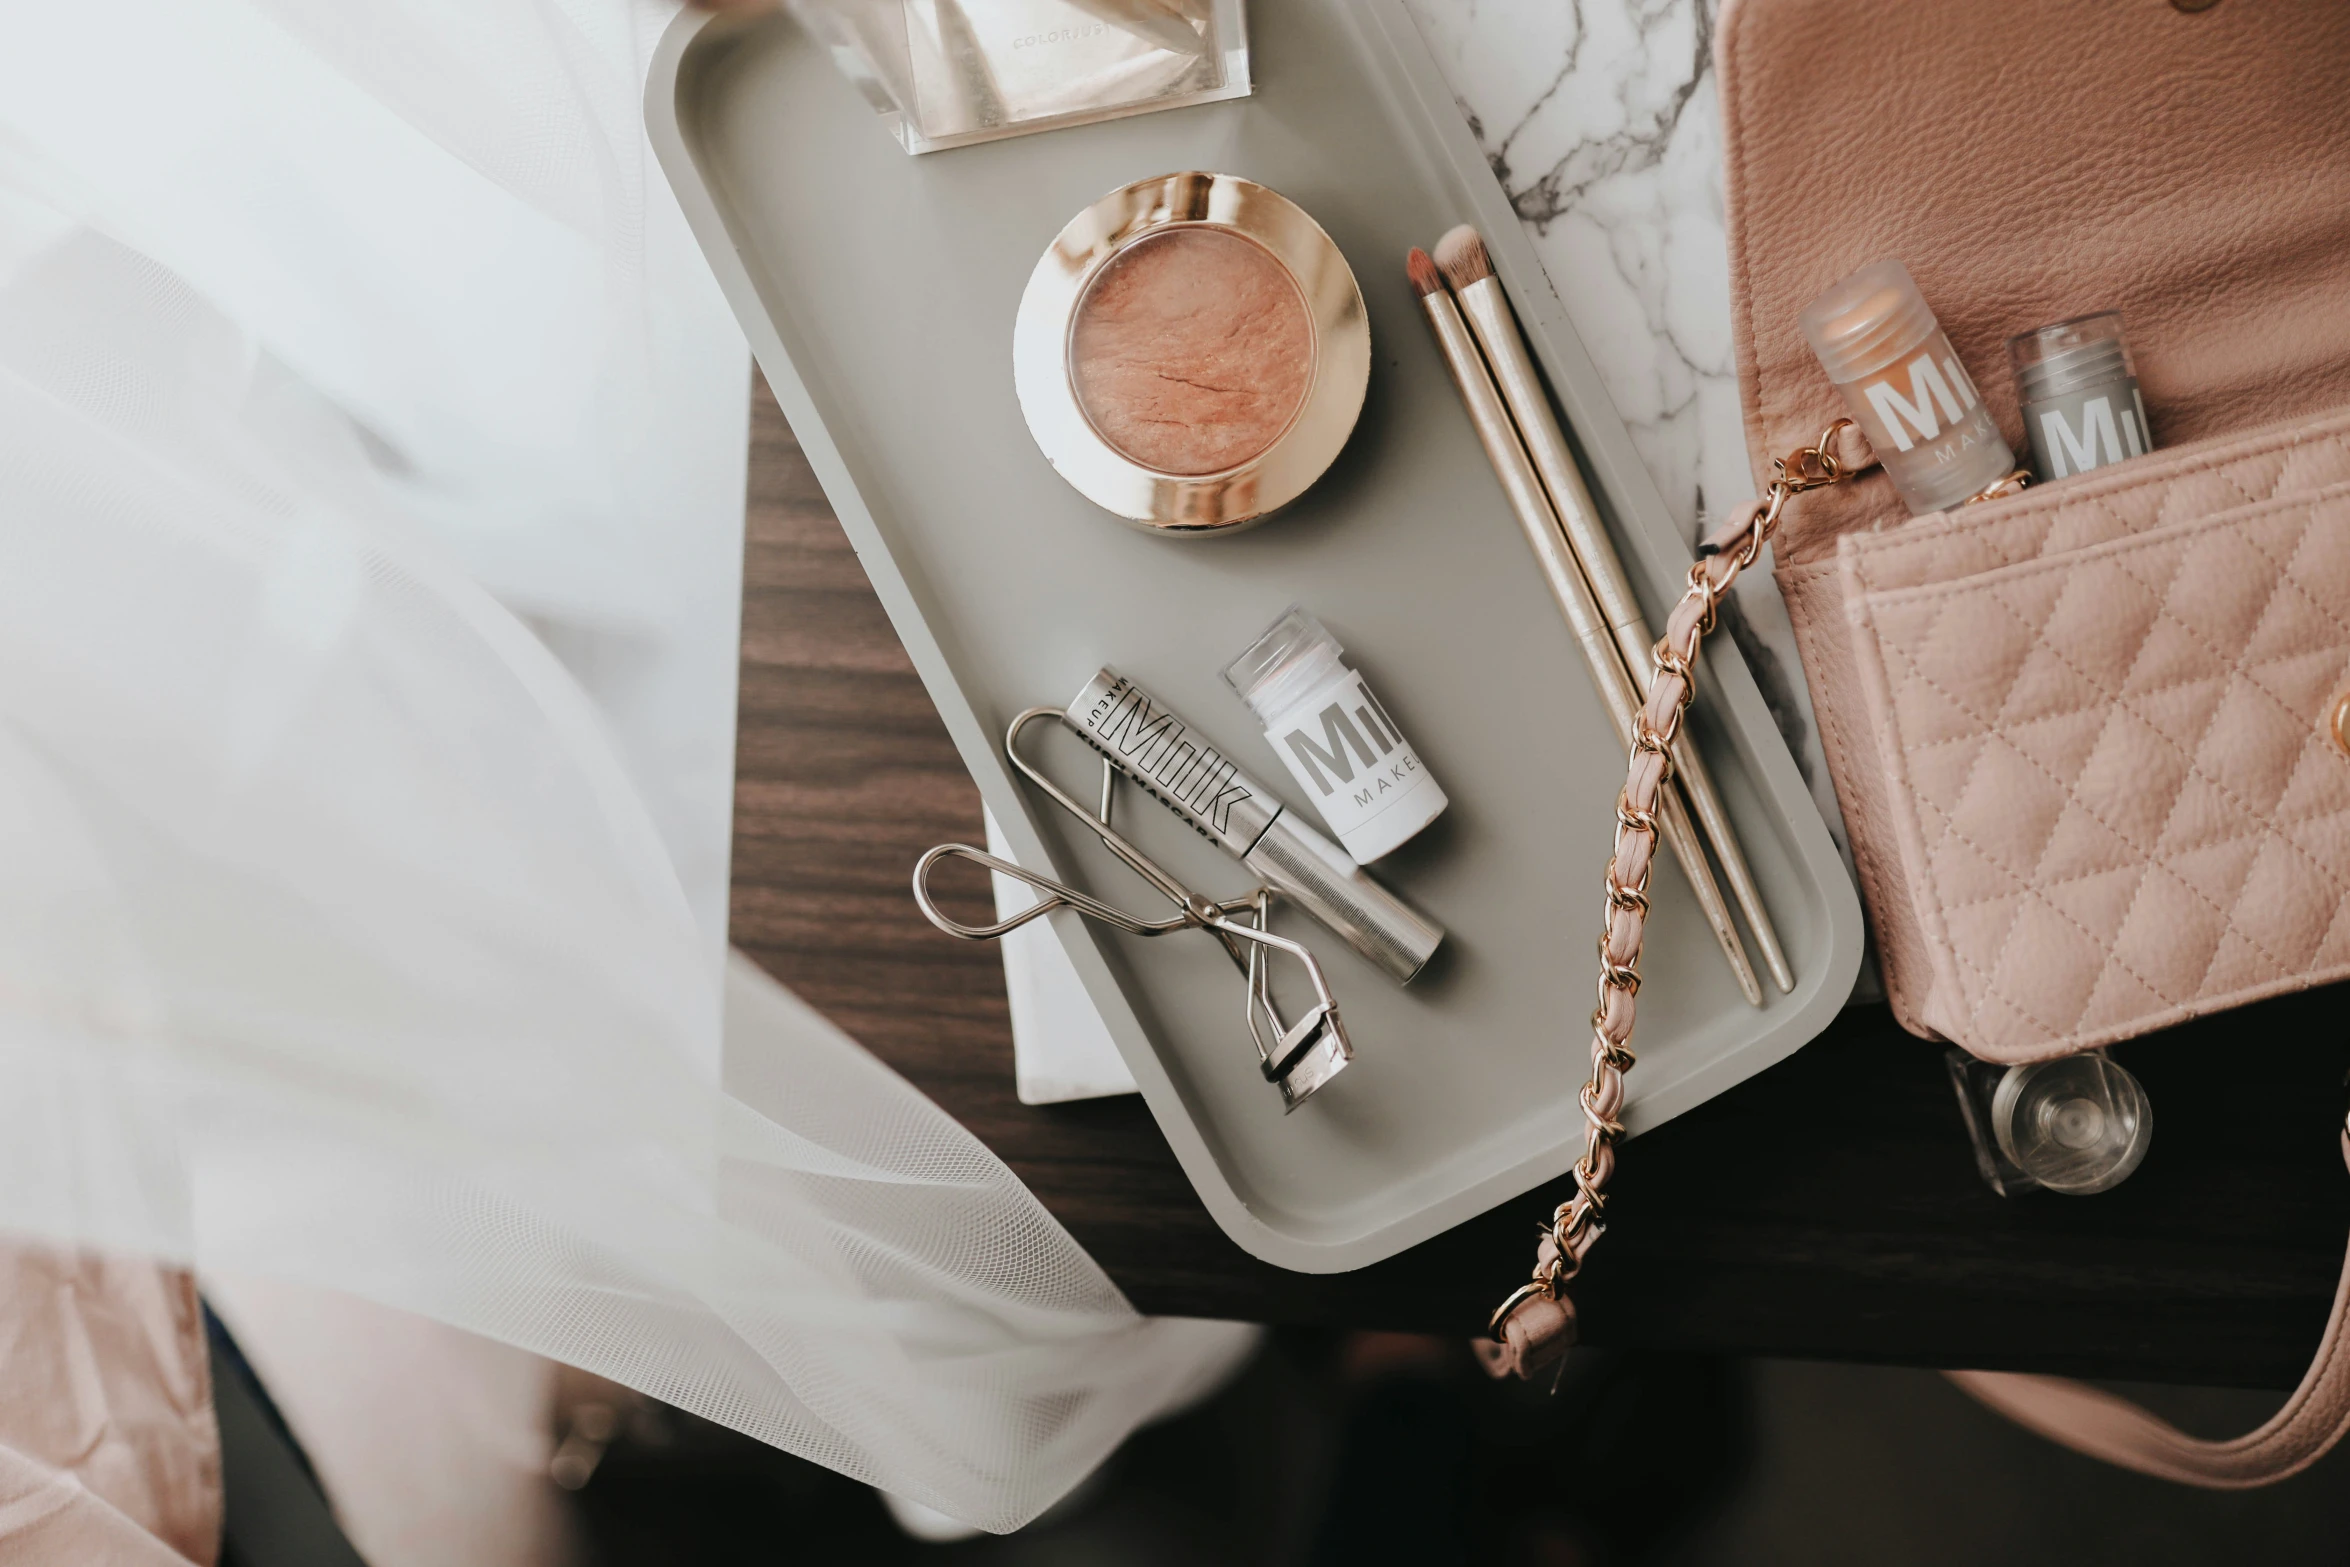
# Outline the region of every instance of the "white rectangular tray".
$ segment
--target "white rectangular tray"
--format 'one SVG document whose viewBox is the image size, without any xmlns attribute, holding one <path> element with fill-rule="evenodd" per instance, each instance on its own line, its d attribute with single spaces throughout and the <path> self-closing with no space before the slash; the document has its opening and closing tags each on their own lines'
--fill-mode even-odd
<svg viewBox="0 0 2350 1567">
<path fill-rule="evenodd" d="M 1260 0 L 1251 17 L 1254 97 L 909 158 L 820 51 L 783 18 L 680 18 L 664 40 L 648 89 L 648 125 L 669 177 L 883 603 L 1017 855 L 1154 917 L 1153 894 L 1006 770 L 998 745 L 1010 715 L 1035 704 L 1065 705 L 1102 664 L 1134 677 L 1279 790 L 1287 776 L 1217 672 L 1287 604 L 1300 601 L 1330 624 L 1453 799 L 1449 813 L 1375 872 L 1450 932 L 1428 974 L 1403 990 L 1298 916 L 1289 927 L 1324 955 L 1359 1054 L 1354 1067 L 1287 1118 L 1242 1032 L 1237 977 L 1205 936 L 1140 941 L 1058 914 L 1063 941 L 1163 1130 L 1212 1214 L 1241 1246 L 1278 1266 L 1327 1273 L 1372 1263 L 1565 1171 L 1580 1151 L 1603 869 L 1622 755 L 1473 436 L 1401 268 L 1404 251 L 1468 220 L 1486 236 L 1653 615 L 1674 598 L 1688 553 L 1412 24 L 1395 0 Z M 1328 476 L 1285 514 L 1236 538 L 1144 537 L 1096 510 L 1052 472 L 1023 426 L 1011 383 L 1011 323 L 1030 268 L 1066 219 L 1107 190 L 1180 168 L 1239 173 L 1277 188 L 1320 220 L 1355 266 L 1373 324 L 1373 380 L 1359 429 Z M 1787 1055 L 1827 1025 L 1849 993 L 1863 951 L 1859 902 L 1785 746 L 1728 638 L 1715 638 L 1695 719 L 1800 980 L 1759 1012 L 1743 1003 L 1674 867 L 1659 869 L 1629 1115 L 1635 1131 L 1679 1113 Z M 1245 872 L 1130 790 L 1119 823 L 1194 885 L 1221 897 L 1245 889 Z M 1082 798 L 1095 766 L 1071 736 L 1052 753 Z"/>
</svg>

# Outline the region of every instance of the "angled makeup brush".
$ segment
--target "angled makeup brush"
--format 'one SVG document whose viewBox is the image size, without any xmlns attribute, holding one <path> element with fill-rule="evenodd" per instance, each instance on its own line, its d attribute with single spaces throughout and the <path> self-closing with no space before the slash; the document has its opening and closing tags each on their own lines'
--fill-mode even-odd
<svg viewBox="0 0 2350 1567">
<path fill-rule="evenodd" d="M 1441 237 L 1434 257 L 1487 361 L 1504 402 L 1634 685 L 1644 691 L 1653 674 L 1653 639 L 1624 568 L 1577 467 L 1482 238 L 1474 228 L 1462 224 Z M 1672 749 L 1674 774 L 1738 904 L 1776 986 L 1783 994 L 1794 990 L 1794 978 L 1757 883 L 1713 779 L 1693 738 L 1685 730 Z"/>
<path fill-rule="evenodd" d="M 1569 547 L 1562 528 L 1492 377 L 1434 260 L 1416 247 L 1407 256 L 1407 272 L 1429 318 L 1478 435 L 1548 585 L 1584 655 L 1589 674 L 1626 751 L 1630 752 L 1633 721 L 1642 699 L 1614 645 L 1611 631 Z M 1700 840 L 1678 793 L 1669 787 L 1660 795 L 1662 835 L 1687 877 L 1743 994 L 1751 1005 L 1762 1006 L 1763 995 Z"/>
</svg>

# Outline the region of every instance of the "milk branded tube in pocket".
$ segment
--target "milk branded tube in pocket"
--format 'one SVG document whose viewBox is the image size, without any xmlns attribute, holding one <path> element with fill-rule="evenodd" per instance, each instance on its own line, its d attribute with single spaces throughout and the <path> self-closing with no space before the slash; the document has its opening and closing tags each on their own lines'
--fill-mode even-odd
<svg viewBox="0 0 2350 1567">
<path fill-rule="evenodd" d="M 2057 323 L 2011 338 L 2009 349 L 2035 474 L 2042 482 L 2059 479 L 2138 456 L 2153 448 L 2143 400 L 2118 313 L 2107 312 Z"/>
<path fill-rule="evenodd" d="M 1342 662 L 1343 647 L 1311 614 L 1293 605 L 1225 671 L 1225 678 L 1263 723 L 1267 739 L 1349 854 L 1360 864 L 1376 860 L 1413 836 L 1447 808 L 1448 798 L 1362 677 Z"/>
<path fill-rule="evenodd" d="M 1923 515 L 1960 505 L 2011 475 L 2016 461 L 1967 371 L 1904 265 L 1895 259 L 1870 264 L 1830 287 L 1801 312 L 1802 330 L 1910 512 Z"/>
</svg>

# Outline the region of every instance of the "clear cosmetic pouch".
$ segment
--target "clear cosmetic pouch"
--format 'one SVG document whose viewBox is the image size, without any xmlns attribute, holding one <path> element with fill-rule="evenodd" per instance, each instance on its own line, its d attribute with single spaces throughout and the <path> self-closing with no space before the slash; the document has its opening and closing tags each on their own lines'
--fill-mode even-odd
<svg viewBox="0 0 2350 1567">
<path fill-rule="evenodd" d="M 1032 132 L 1248 95 L 1251 85 L 1243 0 L 790 0 L 793 14 L 828 46 L 835 62 L 870 102 L 908 153 L 922 153 Z"/>
</svg>

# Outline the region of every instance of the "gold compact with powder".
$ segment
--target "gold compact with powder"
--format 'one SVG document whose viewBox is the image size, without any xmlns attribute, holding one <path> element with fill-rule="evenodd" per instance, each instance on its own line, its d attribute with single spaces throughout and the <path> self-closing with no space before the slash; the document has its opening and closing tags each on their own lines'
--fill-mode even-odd
<svg viewBox="0 0 2350 1567">
<path fill-rule="evenodd" d="M 1237 176 L 1186 172 L 1135 182 L 1095 202 L 1067 225 L 1039 261 L 1022 297 L 1014 333 L 1015 384 L 1027 423 L 1051 465 L 1086 497 L 1121 518 L 1154 531 L 1196 533 L 1238 530 L 1293 500 L 1322 475 L 1344 446 L 1360 414 L 1369 375 L 1369 332 L 1362 298 L 1351 269 L 1329 236 L 1295 204 L 1268 188 Z"/>
</svg>

